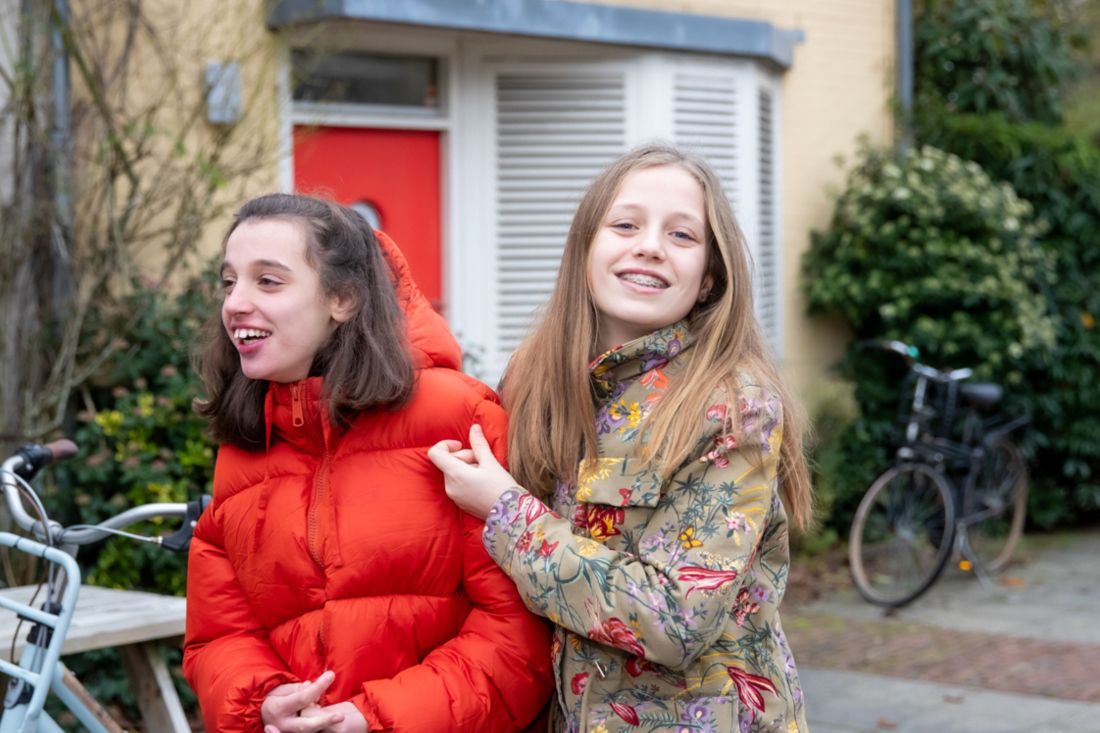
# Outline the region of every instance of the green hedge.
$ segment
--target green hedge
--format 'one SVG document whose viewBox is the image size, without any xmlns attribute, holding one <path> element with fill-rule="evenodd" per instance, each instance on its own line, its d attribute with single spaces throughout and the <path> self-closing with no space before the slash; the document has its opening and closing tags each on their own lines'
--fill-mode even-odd
<svg viewBox="0 0 1100 733">
<path fill-rule="evenodd" d="M 943 367 L 974 367 L 975 378 L 999 381 L 1009 387 L 1008 410 L 1026 410 L 1027 367 L 1054 348 L 1056 327 L 1043 292 L 1051 271 L 1050 256 L 1035 243 L 1041 228 L 1033 220 L 1031 207 L 1006 184 L 993 182 L 979 166 L 927 145 L 899 159 L 890 153 L 867 148 L 839 197 L 829 229 L 814 233 L 803 262 L 810 313 L 841 315 L 856 336 L 840 369 L 853 385 L 860 416 L 816 451 L 818 487 L 834 504 L 832 523 L 843 530 L 859 497 L 876 474 L 887 466 L 894 443 L 899 387 L 906 370 L 901 359 L 884 351 L 867 349 L 861 342 L 870 339 L 900 339 L 921 349 L 923 361 Z"/>
<path fill-rule="evenodd" d="M 123 350 L 106 364 L 73 411 L 74 419 L 69 433 L 81 448 L 77 457 L 50 470 L 53 485 L 45 503 L 64 523 L 97 522 L 128 507 L 151 502 L 183 502 L 211 491 L 214 447 L 205 434 L 205 422 L 192 411 L 192 400 L 200 394 L 200 384 L 191 368 L 191 356 L 200 328 L 214 304 L 212 275 L 190 282 L 178 295 L 148 289 L 142 290 L 131 299 L 125 312 L 91 323 L 85 342 L 91 348 L 113 338 Z M 82 550 L 79 556 L 87 582 L 102 586 L 184 595 L 186 580 L 186 556 L 118 537 Z M 120 706 L 132 720 L 137 716 L 136 702 L 115 649 L 106 649 L 70 657 L 66 662 L 99 700 Z M 193 710 L 196 698 L 178 676 L 179 649 L 167 651 L 184 706 Z M 173 531 L 180 522 L 168 520 L 133 528 L 137 532 L 156 535 Z M 66 729 L 79 730 L 79 726 L 63 718 Z"/>
<path fill-rule="evenodd" d="M 943 104 L 951 112 L 980 114 L 1002 112 L 1014 120 L 1056 123 L 1062 120 L 1061 91 L 1078 73 L 1076 50 L 1085 40 L 1074 32 L 1072 3 L 1060 0 L 918 0 L 914 15 L 915 73 L 917 108 Z"/>
<path fill-rule="evenodd" d="M 1040 489 L 1032 508 L 1032 519 L 1044 527 L 1095 514 L 1100 510 L 1100 378 L 1100 254 L 1100 148 L 1058 127 L 1012 123 L 1002 116 L 989 116 L 928 114 L 918 120 L 919 137 L 981 164 L 989 174 L 1010 184 L 1030 202 L 1049 230 L 1041 241 L 1056 272 L 1050 290 L 1058 318 L 1058 346 L 1052 357 L 1028 365 L 1028 387 L 1033 391 L 1034 417 L 1040 444 L 1031 484 Z"/>
</svg>

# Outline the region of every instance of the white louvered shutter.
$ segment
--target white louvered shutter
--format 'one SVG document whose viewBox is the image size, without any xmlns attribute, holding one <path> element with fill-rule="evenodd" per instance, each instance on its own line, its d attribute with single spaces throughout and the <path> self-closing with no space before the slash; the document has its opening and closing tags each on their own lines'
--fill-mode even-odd
<svg viewBox="0 0 1100 733">
<path fill-rule="evenodd" d="M 684 70 L 675 74 L 673 92 L 673 137 L 676 143 L 703 156 L 717 172 L 732 206 L 737 210 L 736 196 L 738 135 L 737 124 L 737 89 L 734 76 L 727 74 L 723 75 L 698 73 Z"/>
<path fill-rule="evenodd" d="M 592 178 L 625 149 L 625 84 L 622 72 L 588 72 L 571 70 L 545 73 L 499 73 L 495 80 L 496 122 L 496 289 L 497 339 L 489 367 L 498 375 L 519 343 L 530 329 L 536 310 L 546 302 L 555 282 L 568 229 L 580 198 Z"/>
<path fill-rule="evenodd" d="M 776 356 L 781 358 L 782 344 L 781 334 L 780 251 L 781 247 L 778 214 L 778 202 L 777 139 L 774 91 L 766 87 L 760 87 L 758 94 L 758 212 L 756 259 L 757 281 L 755 285 L 756 310 L 766 337 L 769 341 Z"/>
</svg>

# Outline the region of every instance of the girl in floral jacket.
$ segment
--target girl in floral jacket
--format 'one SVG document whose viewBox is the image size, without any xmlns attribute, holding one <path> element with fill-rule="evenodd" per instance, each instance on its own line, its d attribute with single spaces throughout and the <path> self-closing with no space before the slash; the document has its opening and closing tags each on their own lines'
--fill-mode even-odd
<svg viewBox="0 0 1100 733">
<path fill-rule="evenodd" d="M 788 522 L 802 528 L 811 518 L 811 493 L 801 444 L 802 418 L 772 364 L 753 310 L 746 245 L 715 173 L 704 161 L 672 148 L 647 145 L 623 156 L 596 179 L 581 201 L 567 240 L 558 282 L 541 322 L 512 358 L 502 391 L 509 414 L 510 474 L 494 458 L 477 425 L 470 431 L 470 448 L 454 440 L 440 442 L 428 454 L 446 475 L 448 493 L 464 510 L 487 519 L 482 541 L 491 556 L 515 582 L 526 605 L 558 625 L 552 651 L 558 689 L 552 729 L 569 733 L 627 731 L 807 731 L 797 671 L 777 613 L 788 576 Z"/>
</svg>

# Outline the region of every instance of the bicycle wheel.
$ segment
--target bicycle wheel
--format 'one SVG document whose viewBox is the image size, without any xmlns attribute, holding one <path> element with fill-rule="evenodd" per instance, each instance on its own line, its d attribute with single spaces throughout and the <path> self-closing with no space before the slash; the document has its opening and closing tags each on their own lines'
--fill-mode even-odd
<svg viewBox="0 0 1100 733">
<path fill-rule="evenodd" d="M 1000 439 L 991 446 L 967 496 L 965 524 L 969 543 L 976 560 L 988 571 L 998 571 L 1008 562 L 1022 534 L 1027 509 L 1028 479 L 1026 464 L 1018 447 L 1008 439 Z"/>
<path fill-rule="evenodd" d="M 910 602 L 926 590 L 934 581 L 945 565 L 953 547 L 956 509 L 950 486 L 941 472 L 921 464 L 903 464 L 887 470 L 871 485 L 857 509 L 850 534 L 849 551 L 850 570 L 857 590 L 868 601 L 882 606 L 898 607 Z"/>
</svg>

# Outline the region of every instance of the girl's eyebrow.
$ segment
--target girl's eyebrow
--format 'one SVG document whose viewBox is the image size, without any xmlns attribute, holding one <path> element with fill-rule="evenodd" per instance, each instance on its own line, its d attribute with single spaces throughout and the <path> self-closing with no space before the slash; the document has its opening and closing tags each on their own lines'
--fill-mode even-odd
<svg viewBox="0 0 1100 733">
<path fill-rule="evenodd" d="M 252 265 L 267 268 L 272 268 L 290 272 L 291 268 L 279 261 L 267 259 L 253 261 Z"/>
<path fill-rule="evenodd" d="M 276 269 L 287 272 L 292 272 L 290 267 L 277 260 L 265 259 L 259 259 L 248 264 L 255 267 Z M 233 269 L 229 262 L 223 262 L 221 266 L 220 272 L 224 274 L 227 269 Z"/>
<path fill-rule="evenodd" d="M 642 210 L 646 207 L 640 204 L 626 202 L 618 204 L 614 204 L 609 208 L 608 213 L 628 213 Z M 675 212 L 669 217 L 672 219 L 683 219 L 698 226 L 703 226 L 704 222 L 693 214 L 686 212 Z"/>
</svg>

